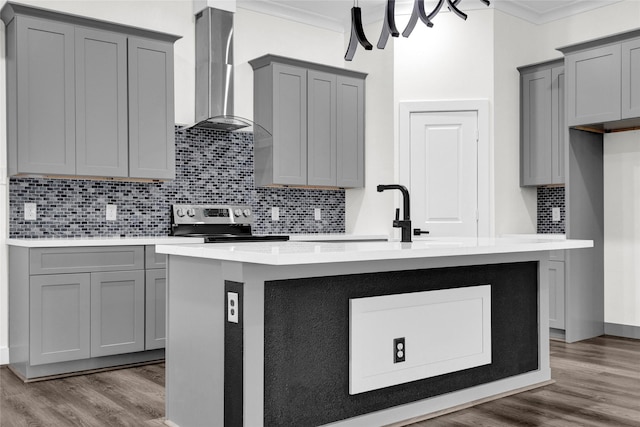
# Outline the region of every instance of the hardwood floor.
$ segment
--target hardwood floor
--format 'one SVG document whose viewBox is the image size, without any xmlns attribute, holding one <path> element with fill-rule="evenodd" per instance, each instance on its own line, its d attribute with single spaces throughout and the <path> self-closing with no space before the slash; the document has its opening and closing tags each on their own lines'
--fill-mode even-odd
<svg viewBox="0 0 640 427">
<path fill-rule="evenodd" d="M 613 337 L 600 337 L 573 344 L 551 341 L 552 376 L 557 383 L 413 424 L 410 427 L 469 426 L 511 427 L 516 426 L 572 426 L 597 427 L 640 426 L 640 341 Z M 23 384 L 5 367 L 0 368 L 0 427 L 114 426 L 160 427 L 164 413 L 164 363 L 48 381 Z"/>
</svg>

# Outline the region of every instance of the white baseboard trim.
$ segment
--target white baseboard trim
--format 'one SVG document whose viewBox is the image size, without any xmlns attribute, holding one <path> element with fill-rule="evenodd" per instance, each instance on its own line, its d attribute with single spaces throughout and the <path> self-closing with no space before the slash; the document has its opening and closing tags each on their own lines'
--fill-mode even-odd
<svg viewBox="0 0 640 427">
<path fill-rule="evenodd" d="M 9 364 L 9 348 L 7 347 L 0 347 L 0 365 L 5 365 Z"/>
<path fill-rule="evenodd" d="M 636 339 L 640 339 L 640 326 L 627 325 L 612 323 L 604 323 L 604 329 L 605 335 L 609 335 L 628 338 Z"/>
</svg>

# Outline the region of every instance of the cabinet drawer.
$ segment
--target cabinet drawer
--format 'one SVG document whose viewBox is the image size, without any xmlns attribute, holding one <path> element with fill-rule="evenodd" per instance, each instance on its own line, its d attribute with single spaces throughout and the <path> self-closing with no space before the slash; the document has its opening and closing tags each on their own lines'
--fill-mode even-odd
<svg viewBox="0 0 640 427">
<path fill-rule="evenodd" d="M 165 254 L 160 254 L 156 253 L 155 249 L 155 245 L 147 245 L 145 248 L 145 269 L 164 269 L 166 265 L 166 261 L 167 255 Z"/>
<path fill-rule="evenodd" d="M 116 247 L 84 247 L 62 248 L 34 248 L 30 250 L 30 275 L 44 274 L 109 271 L 136 270 L 144 269 L 144 246 L 118 246 Z"/>
</svg>

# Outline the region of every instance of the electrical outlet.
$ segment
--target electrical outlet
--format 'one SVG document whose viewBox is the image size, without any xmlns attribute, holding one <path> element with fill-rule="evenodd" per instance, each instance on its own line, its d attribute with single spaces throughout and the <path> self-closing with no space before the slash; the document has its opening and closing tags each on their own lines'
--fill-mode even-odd
<svg viewBox="0 0 640 427">
<path fill-rule="evenodd" d="M 272 207 L 271 213 L 272 221 L 278 221 L 280 217 L 279 207 Z"/>
<path fill-rule="evenodd" d="M 36 203 L 25 203 L 24 206 L 24 219 L 27 220 L 36 220 L 37 218 L 37 207 Z"/>
<path fill-rule="evenodd" d="M 558 207 L 553 207 L 552 210 L 552 220 L 553 222 L 557 222 L 560 221 L 561 218 L 560 213 L 560 208 Z"/>
<path fill-rule="evenodd" d="M 394 354 L 394 363 L 400 363 L 405 361 L 406 353 L 405 337 L 400 337 L 402 338 L 397 338 L 393 340 Z"/>
<path fill-rule="evenodd" d="M 322 217 L 321 214 L 321 208 L 314 208 L 314 217 L 316 221 L 320 221 Z"/>
<path fill-rule="evenodd" d="M 109 221 L 115 221 L 117 218 L 117 205 L 110 204 L 106 204 L 106 220 Z"/>
<path fill-rule="evenodd" d="M 232 292 L 227 292 L 227 321 L 233 323 L 239 323 L 239 302 L 238 293 Z"/>
</svg>

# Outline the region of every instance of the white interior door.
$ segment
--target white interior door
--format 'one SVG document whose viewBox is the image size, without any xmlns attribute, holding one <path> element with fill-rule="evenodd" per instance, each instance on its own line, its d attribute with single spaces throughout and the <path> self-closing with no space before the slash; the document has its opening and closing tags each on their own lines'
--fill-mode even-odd
<svg viewBox="0 0 640 427">
<path fill-rule="evenodd" d="M 478 237 L 478 111 L 443 111 L 441 112 L 415 112 L 410 114 L 410 179 L 409 186 L 412 208 L 411 216 L 413 228 L 427 229 L 432 237 L 451 236 Z"/>
</svg>

